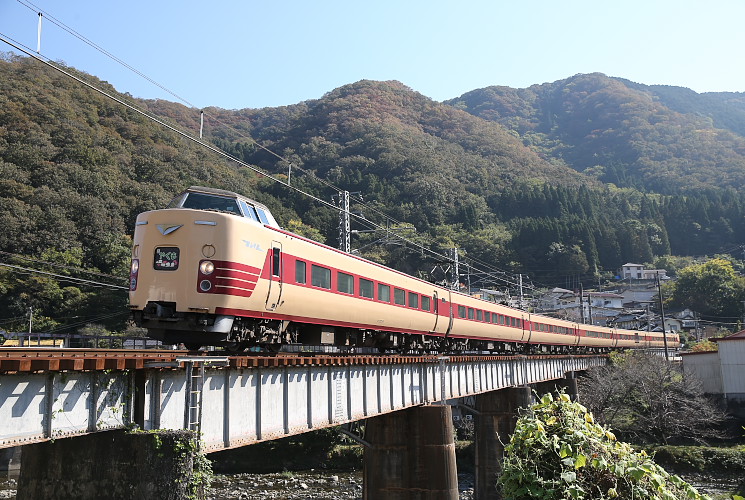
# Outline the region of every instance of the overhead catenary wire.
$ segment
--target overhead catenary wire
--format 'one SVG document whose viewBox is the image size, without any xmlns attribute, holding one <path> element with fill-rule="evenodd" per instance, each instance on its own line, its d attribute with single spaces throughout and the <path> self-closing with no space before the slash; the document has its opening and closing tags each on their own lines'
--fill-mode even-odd
<svg viewBox="0 0 745 500">
<path fill-rule="evenodd" d="M 22 44 L 5 35 L 0 34 L 3 42 L 32 57 L 99 93 L 138 113 L 180 135 L 214 152 L 286 187 L 330 208 L 338 210 L 338 207 L 314 195 L 290 185 L 290 169 L 287 183 L 233 156 L 202 140 L 202 134 L 204 110 L 200 110 L 200 138 L 195 138 L 152 114 L 142 110 L 76 76 L 39 54 L 34 54 Z M 174 97 L 180 101 L 192 107 L 196 107 L 190 102 L 159 83 L 112 54 L 30 2 L 16 0 L 29 9 L 43 15 L 59 27 Z M 293 167 L 320 182 L 327 187 L 336 191 L 342 190 L 318 176 L 313 172 L 293 164 L 289 160 L 269 149 L 215 117 L 209 116 L 220 124 L 238 133 L 241 137 L 246 138 L 263 150 Z M 512 286 L 518 286 L 516 281 L 507 277 L 509 273 L 482 262 L 469 258 L 473 262 L 486 269 L 488 273 L 492 273 L 492 278 Z M 379 210 L 372 205 L 365 203 L 361 197 L 354 200 L 367 210 L 379 214 L 395 225 L 403 225 L 404 223 Z M 447 259 L 448 257 L 400 235 L 396 235 L 397 238 L 434 257 Z M 349 214 L 366 227 L 381 229 L 387 229 L 380 225 L 356 214 Z M 533 289 L 530 285 L 525 288 Z"/>
<path fill-rule="evenodd" d="M 126 281 L 127 279 L 122 277 L 76 267 L 32 258 L 30 257 L 0 250 L 0 254 L 3 255 L 24 260 L 38 264 L 48 265 L 57 268 L 69 270 L 84 273 L 91 275 L 119 280 L 120 281 Z"/>
<path fill-rule="evenodd" d="M 58 274 L 20 266 L 2 262 L 0 262 L 0 266 L 15 270 L 27 274 L 40 274 L 56 278 L 62 281 L 67 281 L 78 284 L 86 285 L 94 287 L 99 287 L 108 288 L 116 290 L 129 290 L 129 287 L 107 283 L 99 282 L 68 276 Z"/>
<path fill-rule="evenodd" d="M 25 0 L 16 0 L 21 4 L 25 6 L 31 11 L 38 12 L 41 18 L 42 13 L 56 25 L 62 29 L 146 80 L 192 108 L 197 108 L 194 104 L 190 102 L 106 50 L 46 12 L 40 9 L 32 3 Z M 312 171 L 307 170 L 291 162 L 279 154 L 265 147 L 253 139 L 220 120 L 215 116 L 209 116 L 217 122 L 235 132 L 241 137 L 249 140 L 258 147 L 279 159 L 288 163 L 288 182 L 284 184 L 290 187 L 291 170 L 293 166 L 307 175 L 320 182 L 327 187 L 338 192 L 340 188 L 319 177 Z M 493 276 L 496 280 L 503 281 L 512 286 L 518 286 L 517 282 L 505 278 L 510 273 L 498 269 L 486 263 L 467 257 L 471 261 L 501 276 Z M 367 210 L 379 214 L 395 225 L 403 225 L 404 223 L 394 218 L 373 206 L 364 202 L 360 196 L 354 199 Z M 203 121 L 205 114 L 205 110 L 200 110 L 200 129 L 199 138 L 202 139 L 203 134 Z M 423 252 L 426 250 L 432 254 L 433 251 L 402 237 L 398 236 L 398 238 L 413 244 Z M 367 221 L 367 219 L 358 217 L 358 222 Z M 267 176 L 276 181 L 282 182 L 271 176 Z M 526 288 L 532 289 L 534 288 L 526 285 Z M 367 225 L 365 227 L 380 227 Z M 235 162 L 239 160 L 231 157 Z M 302 193 L 311 197 L 308 193 Z"/>
</svg>

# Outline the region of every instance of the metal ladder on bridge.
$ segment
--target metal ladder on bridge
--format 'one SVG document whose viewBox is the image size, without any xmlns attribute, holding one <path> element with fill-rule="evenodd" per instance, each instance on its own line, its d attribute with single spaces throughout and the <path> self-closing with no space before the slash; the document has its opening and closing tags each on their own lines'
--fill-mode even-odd
<svg viewBox="0 0 745 500">
<path fill-rule="evenodd" d="M 205 362 L 199 362 L 197 367 L 194 361 L 187 361 L 185 364 L 187 385 L 186 390 L 185 428 L 194 432 L 198 437 L 201 431 L 203 386 L 205 375 Z"/>
</svg>

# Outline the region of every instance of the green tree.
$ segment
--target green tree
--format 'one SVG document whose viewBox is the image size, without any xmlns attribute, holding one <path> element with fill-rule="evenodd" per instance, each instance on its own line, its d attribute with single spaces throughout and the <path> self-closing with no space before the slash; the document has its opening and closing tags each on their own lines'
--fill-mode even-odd
<svg viewBox="0 0 745 500">
<path fill-rule="evenodd" d="M 583 406 L 571 400 L 565 393 L 555 398 L 547 393 L 519 419 L 510 442 L 506 448 L 503 469 L 499 482 L 505 499 L 527 499 L 531 498 L 547 500 L 586 499 L 708 499 L 677 476 L 669 474 L 643 452 L 635 452 L 630 445 L 618 441 L 610 431 L 595 422 L 592 414 Z"/>
<path fill-rule="evenodd" d="M 714 258 L 702 264 L 694 264 L 678 271 L 677 280 L 672 283 L 665 285 L 665 292 L 669 297 L 670 305 L 677 307 L 687 307 L 704 315 L 719 316 L 740 317 L 743 311 L 742 302 L 745 298 L 745 278 L 737 274 L 730 261 L 720 258 Z"/>
</svg>

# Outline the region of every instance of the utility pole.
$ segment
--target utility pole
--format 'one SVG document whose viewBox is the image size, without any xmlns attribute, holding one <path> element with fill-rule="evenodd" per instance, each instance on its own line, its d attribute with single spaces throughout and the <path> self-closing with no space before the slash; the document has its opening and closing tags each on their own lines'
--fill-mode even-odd
<svg viewBox="0 0 745 500">
<path fill-rule="evenodd" d="M 454 263 L 453 280 L 451 288 L 456 291 L 459 290 L 459 256 L 458 249 L 456 246 L 453 250 L 453 259 Z"/>
<path fill-rule="evenodd" d="M 583 286 L 581 282 L 580 283 L 580 301 L 579 301 L 581 317 L 581 323 L 585 324 L 584 303 L 584 299 Z"/>
<path fill-rule="evenodd" d="M 29 306 L 28 309 L 29 323 L 28 332 L 30 335 L 32 331 L 33 311 L 33 306 Z"/>
<path fill-rule="evenodd" d="M 656 280 L 658 289 L 659 297 L 662 326 L 664 349 L 666 360 L 669 361 L 669 356 L 667 339 L 666 334 L 665 316 L 664 311 L 663 299 L 661 291 L 661 286 L 659 276 L 659 271 L 656 271 Z"/>
<path fill-rule="evenodd" d="M 339 192 L 339 206 L 340 210 L 339 215 L 339 248 L 346 253 L 351 253 L 351 239 L 350 216 L 350 194 L 347 190 Z"/>
<path fill-rule="evenodd" d="M 588 308 L 589 324 L 594 324 L 593 321 L 592 309 L 591 296 L 590 292 L 588 292 L 587 300 Z"/>
<path fill-rule="evenodd" d="M 522 275 L 520 272 L 519 277 L 519 307 L 522 311 L 524 307 L 523 305 L 524 303 L 523 282 Z"/>
</svg>

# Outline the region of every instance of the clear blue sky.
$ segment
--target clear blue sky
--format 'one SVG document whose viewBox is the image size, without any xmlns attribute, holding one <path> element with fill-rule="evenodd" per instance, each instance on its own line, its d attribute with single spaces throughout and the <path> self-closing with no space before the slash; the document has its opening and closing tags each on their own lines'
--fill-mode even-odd
<svg viewBox="0 0 745 500">
<path fill-rule="evenodd" d="M 256 0 L 220 1 L 0 0 L 0 33 L 36 50 L 38 17 L 35 10 L 44 11 L 197 107 L 216 106 L 231 109 L 286 105 L 317 98 L 339 86 L 363 79 L 398 81 L 439 102 L 488 85 L 522 87 L 558 80 L 580 73 L 600 72 L 646 84 L 665 84 L 687 87 L 697 91 L 745 91 L 745 68 L 741 52 L 745 46 L 745 2 L 741 0 L 630 0 L 622 3 L 599 0 L 468 0 L 452 1 L 430 0 L 315 0 Z M 42 35 L 41 54 L 88 72 L 137 97 L 175 99 L 145 79 L 118 65 L 45 19 Z M 0 51 L 11 49 L 0 42 Z"/>
</svg>

